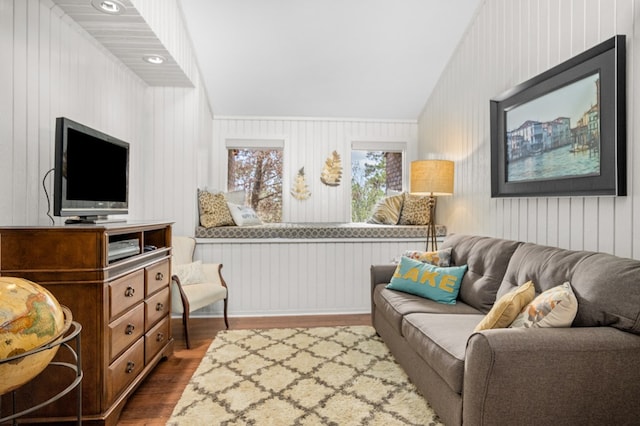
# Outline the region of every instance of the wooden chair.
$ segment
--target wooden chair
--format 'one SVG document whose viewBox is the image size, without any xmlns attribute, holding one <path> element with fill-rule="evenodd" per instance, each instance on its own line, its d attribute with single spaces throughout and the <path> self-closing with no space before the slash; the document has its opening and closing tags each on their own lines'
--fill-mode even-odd
<svg viewBox="0 0 640 426">
<path fill-rule="evenodd" d="M 172 236 L 172 279 L 171 308 L 172 314 L 178 314 L 182 315 L 186 344 L 187 348 L 191 348 L 189 336 L 189 321 L 190 313 L 224 299 L 224 320 L 227 330 L 229 327 L 227 315 L 228 295 L 227 285 L 221 273 L 222 264 L 206 264 L 193 261 L 196 240 L 190 237 Z M 179 269 L 183 277 L 183 283 L 176 273 Z"/>
</svg>

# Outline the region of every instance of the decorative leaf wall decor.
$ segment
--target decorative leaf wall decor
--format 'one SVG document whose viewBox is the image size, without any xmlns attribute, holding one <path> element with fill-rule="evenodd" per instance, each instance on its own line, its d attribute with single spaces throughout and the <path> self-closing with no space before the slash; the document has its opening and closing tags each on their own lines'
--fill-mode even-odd
<svg viewBox="0 0 640 426">
<path fill-rule="evenodd" d="M 299 200 L 305 200 L 309 198 L 311 194 L 306 183 L 306 179 L 304 171 L 304 166 L 298 172 L 296 177 L 292 188 L 290 192 L 293 197 Z"/>
<path fill-rule="evenodd" d="M 326 159 L 320 179 L 325 185 L 332 186 L 339 186 L 342 173 L 342 168 L 340 155 L 334 150 L 331 156 Z"/>
</svg>

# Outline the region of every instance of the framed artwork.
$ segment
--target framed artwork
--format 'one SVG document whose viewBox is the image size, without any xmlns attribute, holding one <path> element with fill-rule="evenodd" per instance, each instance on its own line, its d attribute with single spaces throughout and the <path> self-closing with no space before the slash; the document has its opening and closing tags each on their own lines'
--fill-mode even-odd
<svg viewBox="0 0 640 426">
<path fill-rule="evenodd" d="M 491 142 L 492 197 L 626 195 L 626 142 L 625 35 L 618 35 L 547 71 L 507 91 L 490 102 Z"/>
</svg>

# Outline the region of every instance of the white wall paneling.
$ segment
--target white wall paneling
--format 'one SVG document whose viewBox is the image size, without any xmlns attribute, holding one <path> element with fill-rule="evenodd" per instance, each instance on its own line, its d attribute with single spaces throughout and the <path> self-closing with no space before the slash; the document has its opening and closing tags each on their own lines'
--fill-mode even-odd
<svg viewBox="0 0 640 426">
<path fill-rule="evenodd" d="M 161 219 L 175 221 L 175 231 L 181 233 L 192 232 L 196 224 L 195 189 L 199 175 L 206 175 L 208 171 L 198 171 L 196 158 L 196 153 L 209 155 L 212 135 L 210 107 L 197 73 L 194 58 L 188 66 L 195 88 L 149 87 L 50 0 L 0 0 L 0 46 L 4 55 L 3 65 L 0 69 L 0 158 L 4 161 L 0 171 L 0 225 L 48 225 L 47 202 L 41 182 L 47 171 L 53 167 L 55 117 L 65 116 L 129 142 L 131 146 L 130 195 L 130 219 L 140 220 Z M 177 6 L 173 0 L 163 0 L 162 13 Z M 53 192 L 53 175 L 45 181 L 50 197 Z M 168 30 L 182 31 L 171 21 Z"/>
<path fill-rule="evenodd" d="M 481 234 L 570 248 L 602 251 L 628 257 L 640 258 L 640 174 L 635 171 L 635 166 L 640 163 L 640 155 L 635 128 L 640 121 L 640 110 L 637 105 L 640 89 L 636 83 L 638 64 L 640 59 L 639 28 L 640 0 L 565 0 L 487 0 L 482 3 L 419 118 L 419 154 L 438 153 L 456 161 L 455 193 L 453 197 L 440 199 L 438 205 L 438 219 L 452 232 Z M 627 38 L 627 130 L 628 197 L 513 198 L 495 199 L 490 198 L 490 171 L 489 100 L 510 88 L 617 34 L 625 34 Z"/>
<path fill-rule="evenodd" d="M 351 180 L 350 157 L 352 143 L 365 141 L 374 145 L 387 146 L 391 143 L 405 142 L 407 147 L 407 161 L 416 160 L 417 142 L 417 121 L 399 121 L 317 118 L 286 118 L 218 117 L 214 119 L 212 152 L 210 169 L 212 173 L 206 185 L 213 188 L 227 189 L 227 140 L 284 140 L 283 222 L 350 222 L 350 185 Z M 319 178 L 325 161 L 335 149 L 341 157 L 343 168 L 341 184 L 335 188 L 322 184 Z M 311 197 L 302 201 L 294 199 L 289 192 L 297 171 L 304 166 Z"/>
<path fill-rule="evenodd" d="M 405 250 L 419 250 L 424 248 L 424 240 L 391 241 L 387 240 L 365 241 L 305 241 L 265 242 L 261 241 L 243 242 L 217 242 L 199 238 L 194 258 L 205 263 L 223 263 L 222 274 L 229 287 L 229 316 L 240 316 L 348 313 L 370 313 L 370 265 L 375 264 L 387 264 Z M 220 315 L 223 304 L 216 304 L 198 311 L 195 315 Z"/>
</svg>

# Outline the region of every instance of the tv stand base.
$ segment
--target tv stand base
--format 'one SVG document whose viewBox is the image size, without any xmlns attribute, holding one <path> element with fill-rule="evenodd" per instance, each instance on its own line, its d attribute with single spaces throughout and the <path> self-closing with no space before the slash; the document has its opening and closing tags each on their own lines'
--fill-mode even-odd
<svg viewBox="0 0 640 426">
<path fill-rule="evenodd" d="M 111 223 L 126 222 L 126 219 L 122 218 L 110 218 L 107 216 L 77 216 L 75 217 L 70 217 L 65 220 L 65 224 L 100 224 Z"/>
</svg>

